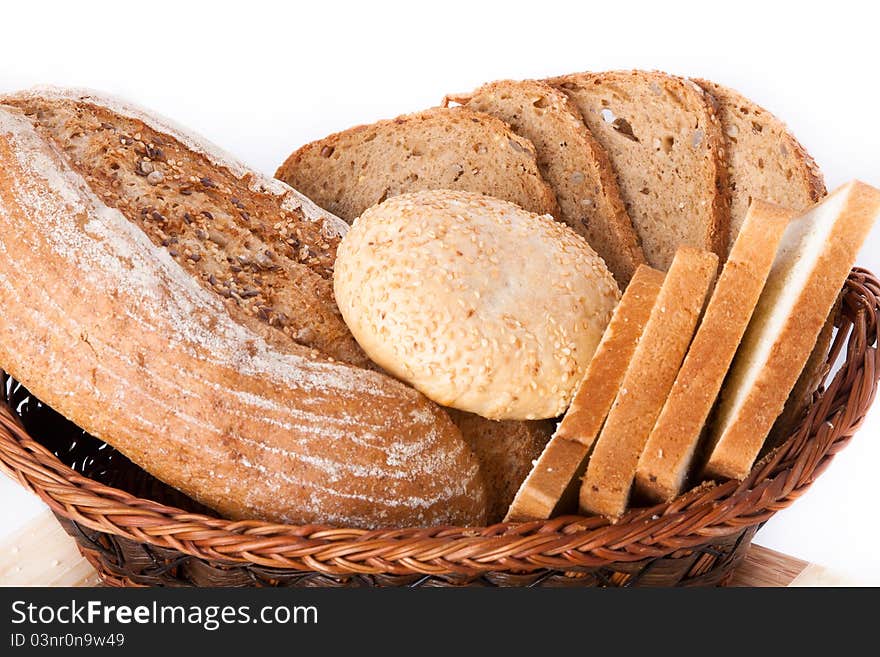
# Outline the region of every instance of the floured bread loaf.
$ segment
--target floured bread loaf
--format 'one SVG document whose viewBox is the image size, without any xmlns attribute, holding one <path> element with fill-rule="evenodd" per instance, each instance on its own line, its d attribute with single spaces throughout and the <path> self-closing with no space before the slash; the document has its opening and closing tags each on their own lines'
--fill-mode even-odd
<svg viewBox="0 0 880 657">
<path fill-rule="evenodd" d="M 350 223 L 369 207 L 399 194 L 423 190 L 448 189 L 481 193 L 509 201 L 538 214 L 559 215 L 555 195 L 538 170 L 535 148 L 530 142 L 513 133 L 507 125 L 494 117 L 465 109 L 439 107 L 369 125 L 358 126 L 306 145 L 294 152 L 276 172 L 276 177 L 294 186 L 320 205 Z"/>
<path fill-rule="evenodd" d="M 321 344 L 344 345 L 351 337 L 337 339 L 333 322 L 309 324 L 305 312 L 333 319 L 333 301 L 326 283 L 341 226 L 286 186 L 266 179 L 221 156 L 208 145 L 141 112 L 86 93 L 44 91 L 6 99 L 0 109 L 0 285 L 5 304 L 0 320 L 0 364 L 39 398 L 164 481 L 228 517 L 363 526 L 482 523 L 485 516 L 485 492 L 476 460 L 444 412 L 414 391 L 381 374 L 336 363 L 312 347 Z M 225 272 L 244 273 L 271 294 L 274 268 L 236 258 L 260 253 L 247 250 L 247 242 L 268 244 L 273 254 L 262 253 L 290 275 L 295 294 L 314 301 L 289 323 L 274 323 L 245 302 L 259 296 L 214 283 L 209 272 L 190 269 L 185 261 L 225 263 L 183 228 L 192 203 L 208 221 L 241 212 L 230 231 Z M 160 193 L 151 195 L 128 175 L 148 161 L 154 169 L 142 177 Z M 169 206 L 154 207 L 160 196 Z M 285 234 L 299 241 L 295 250 Z"/>
<path fill-rule="evenodd" d="M 726 255 L 729 226 L 729 205 L 723 135 L 710 96 L 693 82 L 658 72 L 638 71 L 617 71 L 600 73 L 581 73 L 562 76 L 547 81 L 566 91 L 580 111 L 589 129 L 608 154 L 617 176 L 628 213 L 639 235 L 649 264 L 663 270 L 667 270 L 678 247 L 684 245 L 712 251 L 722 257 Z"/>
<path fill-rule="evenodd" d="M 555 417 L 565 410 L 618 300 L 619 292 L 613 277 L 589 245 L 566 226 L 548 217 L 531 214 L 510 203 L 479 194 L 438 190 L 396 196 L 362 213 L 339 247 L 333 284 L 341 312 L 359 343 L 374 361 L 439 403 L 494 419 L 539 419 Z"/>
<path fill-rule="evenodd" d="M 603 259 L 622 289 L 626 287 L 636 268 L 646 261 L 639 241 L 622 201 L 615 174 L 604 150 L 594 139 L 573 102 L 562 92 L 541 81 L 532 80 L 520 81 L 506 80 L 487 84 L 471 93 L 448 96 L 444 102 L 457 102 L 472 110 L 492 115 L 506 122 L 518 134 L 534 144 L 540 173 L 554 190 L 560 209 L 559 218 L 585 238 Z"/>
</svg>

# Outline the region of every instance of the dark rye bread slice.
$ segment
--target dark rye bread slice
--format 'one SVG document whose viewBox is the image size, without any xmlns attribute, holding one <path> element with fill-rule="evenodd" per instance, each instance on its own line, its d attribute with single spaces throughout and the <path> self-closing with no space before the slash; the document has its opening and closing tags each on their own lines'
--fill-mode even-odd
<svg viewBox="0 0 880 657">
<path fill-rule="evenodd" d="M 496 118 L 459 107 L 447 108 L 440 107 L 343 131 L 306 145 L 294 152 L 276 172 L 276 177 L 293 186 L 322 207 L 350 223 L 368 208 L 390 197 L 409 192 L 437 189 L 477 192 L 513 202 L 531 212 L 559 216 L 554 193 L 538 171 L 534 144 L 512 132 L 508 126 Z"/>
<path fill-rule="evenodd" d="M 826 190 L 822 174 L 814 160 L 780 120 L 736 91 L 707 80 L 699 79 L 695 81 L 716 100 L 718 114 L 724 135 L 728 169 L 728 184 L 730 192 L 730 228 L 729 245 L 733 244 L 753 199 L 768 201 L 795 211 L 804 210 L 825 196 Z"/>
<path fill-rule="evenodd" d="M 723 134 L 710 97 L 695 83 L 658 72 L 636 71 L 618 71 L 602 73 L 579 73 L 552 78 L 547 82 L 566 91 L 580 111 L 587 126 L 610 157 L 628 213 L 639 236 L 649 264 L 663 270 L 668 269 L 677 248 L 683 245 L 710 250 L 723 257 L 726 253 L 729 221 L 729 209 Z"/>
<path fill-rule="evenodd" d="M 517 134 L 534 143 L 540 173 L 554 190 L 561 214 L 557 217 L 583 236 L 605 261 L 620 286 L 625 288 L 638 265 L 645 263 L 645 257 L 621 197 L 616 178 L 606 154 L 587 128 L 578 110 L 566 94 L 541 81 L 532 80 L 518 81 L 507 80 L 489 83 L 469 94 L 447 96 L 443 103 L 456 102 L 472 110 L 492 115 L 506 122 Z"/>
</svg>

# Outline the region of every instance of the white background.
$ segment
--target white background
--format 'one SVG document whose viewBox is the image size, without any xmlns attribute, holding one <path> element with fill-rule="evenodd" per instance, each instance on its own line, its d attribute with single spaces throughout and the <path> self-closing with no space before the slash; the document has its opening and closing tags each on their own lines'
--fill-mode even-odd
<svg viewBox="0 0 880 657">
<path fill-rule="evenodd" d="M 294 147 L 333 131 L 433 105 L 447 92 L 465 91 L 493 78 L 536 77 L 588 69 L 655 68 L 683 75 L 706 77 L 736 88 L 785 119 L 824 170 L 829 189 L 855 176 L 880 186 L 880 130 L 876 124 L 880 99 L 877 71 L 878 10 L 875 2 L 792 3 L 788 10 L 770 2 L 529 2 L 337 3 L 320 1 L 282 9 L 278 2 L 195 3 L 154 1 L 133 3 L 7 3 L 0 12 L 0 92 L 46 83 L 91 87 L 126 96 L 190 126 L 270 175 Z M 757 542 L 831 567 L 864 583 L 880 583 L 877 476 L 880 453 L 880 411 L 875 409 L 856 438 L 801 500 L 775 517 L 760 533 Z M 0 536 L 31 517 L 41 506 L 14 483 L 0 476 Z M 873 233 L 859 263 L 880 272 L 880 228 Z"/>
</svg>

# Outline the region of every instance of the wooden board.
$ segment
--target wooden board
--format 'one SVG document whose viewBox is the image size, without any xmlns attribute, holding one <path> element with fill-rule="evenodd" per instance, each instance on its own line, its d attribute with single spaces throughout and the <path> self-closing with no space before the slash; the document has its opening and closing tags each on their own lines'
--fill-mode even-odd
<svg viewBox="0 0 880 657">
<path fill-rule="evenodd" d="M 52 514 L 46 511 L 0 544 L 0 585 L 37 586 L 95 586 L 101 583 L 98 575 L 80 554 L 73 539 L 65 533 Z M 754 544 L 733 579 L 731 586 L 785 587 L 790 586 L 829 586 L 854 585 L 819 566 Z"/>
</svg>

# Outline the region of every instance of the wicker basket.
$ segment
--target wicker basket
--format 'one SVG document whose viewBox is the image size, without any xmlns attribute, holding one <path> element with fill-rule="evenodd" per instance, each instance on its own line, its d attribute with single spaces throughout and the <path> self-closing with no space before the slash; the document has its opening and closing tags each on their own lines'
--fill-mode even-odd
<svg viewBox="0 0 880 657">
<path fill-rule="evenodd" d="M 109 446 L 86 434 L 28 394 L 25 389 L 2 373 L 3 400 L 0 404 L 0 468 L 44 500 L 107 584 L 125 586 L 154 585 L 181 586 L 578 586 L 715 585 L 725 583 L 742 558 L 759 526 L 802 494 L 859 427 L 875 395 L 878 380 L 877 323 L 880 283 L 872 273 L 854 268 L 844 288 L 835 337 L 827 359 L 828 371 L 842 354 L 842 364 L 826 387 L 820 386 L 798 430 L 756 466 L 746 481 L 699 487 L 668 504 L 633 510 L 613 526 L 598 518 L 568 516 L 547 521 L 474 528 L 445 527 L 368 530 L 316 526 L 292 526 L 222 519 L 147 474 Z"/>
</svg>

